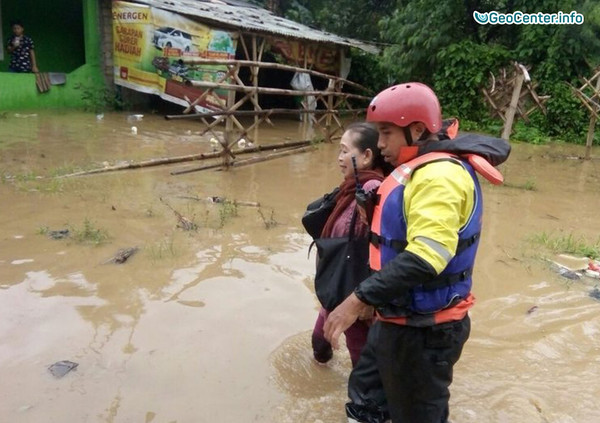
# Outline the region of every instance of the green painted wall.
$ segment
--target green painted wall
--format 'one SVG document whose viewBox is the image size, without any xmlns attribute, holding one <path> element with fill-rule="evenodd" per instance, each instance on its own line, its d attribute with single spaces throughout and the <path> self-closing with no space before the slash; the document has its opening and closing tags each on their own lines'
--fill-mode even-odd
<svg viewBox="0 0 600 423">
<path fill-rule="evenodd" d="M 7 72 L 9 58 L 5 50 L 5 58 L 0 63 L 0 110 L 12 110 L 46 108 L 67 108 L 84 106 L 84 97 L 89 97 L 91 93 L 102 93 L 104 84 L 101 66 L 99 17 L 98 0 L 0 0 L 4 44 L 11 31 L 9 22 L 16 18 L 22 20 L 25 28 L 25 33 L 33 38 L 34 42 L 38 66 L 41 72 L 66 72 L 67 84 L 60 86 L 52 86 L 49 92 L 41 94 L 37 92 L 34 74 L 16 74 Z"/>
</svg>

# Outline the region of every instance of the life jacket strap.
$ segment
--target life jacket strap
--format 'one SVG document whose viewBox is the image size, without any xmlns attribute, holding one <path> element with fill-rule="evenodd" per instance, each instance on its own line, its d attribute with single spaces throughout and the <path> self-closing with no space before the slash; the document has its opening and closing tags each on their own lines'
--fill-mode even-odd
<svg viewBox="0 0 600 423">
<path fill-rule="evenodd" d="M 408 244 L 406 241 L 401 240 L 389 239 L 381 236 L 371 231 L 369 233 L 369 239 L 370 243 L 374 245 L 377 249 L 381 245 L 391 248 L 398 253 L 402 252 Z"/>
<path fill-rule="evenodd" d="M 460 253 L 468 248 L 474 244 L 479 240 L 481 233 L 479 232 L 468 238 L 460 240 L 459 241 L 457 246 L 456 255 L 460 254 Z"/>
<path fill-rule="evenodd" d="M 448 275 L 439 275 L 435 278 L 427 282 L 421 286 L 423 290 L 430 291 L 435 290 L 439 288 L 450 286 L 461 282 L 468 279 L 472 276 L 473 268 L 469 268 L 461 272 Z"/>
</svg>

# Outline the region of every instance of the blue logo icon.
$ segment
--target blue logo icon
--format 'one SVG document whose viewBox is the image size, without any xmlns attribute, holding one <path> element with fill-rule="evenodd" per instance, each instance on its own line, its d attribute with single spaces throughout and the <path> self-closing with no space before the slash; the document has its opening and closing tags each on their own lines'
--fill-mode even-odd
<svg viewBox="0 0 600 423">
<path fill-rule="evenodd" d="M 488 23 L 489 21 L 489 12 L 481 13 L 477 11 L 473 11 L 473 17 L 475 21 L 479 24 L 484 25 Z"/>
</svg>

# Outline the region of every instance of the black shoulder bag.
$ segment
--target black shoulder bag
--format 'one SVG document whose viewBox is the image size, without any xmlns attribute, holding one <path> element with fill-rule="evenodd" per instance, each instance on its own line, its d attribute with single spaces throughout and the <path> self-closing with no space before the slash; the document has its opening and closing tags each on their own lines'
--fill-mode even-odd
<svg viewBox="0 0 600 423">
<path fill-rule="evenodd" d="M 336 187 L 332 192 L 328 193 L 309 204 L 302 218 L 302 223 L 308 234 L 314 239 L 319 238 L 327 220 L 336 205 L 336 197 L 339 191 L 339 187 Z"/>
<path fill-rule="evenodd" d="M 345 299 L 356 287 L 359 283 L 370 275 L 369 260 L 369 237 L 354 237 L 355 226 L 358 213 L 355 209 L 352 217 L 348 236 L 332 238 L 318 238 L 314 240 L 318 251 L 318 260 L 315 278 L 315 292 L 321 304 L 326 310 L 331 311 Z"/>
</svg>

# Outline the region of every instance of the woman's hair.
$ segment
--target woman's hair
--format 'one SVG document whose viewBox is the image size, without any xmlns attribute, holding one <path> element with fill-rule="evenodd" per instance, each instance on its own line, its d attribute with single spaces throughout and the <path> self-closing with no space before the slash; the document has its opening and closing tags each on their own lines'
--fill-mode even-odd
<svg viewBox="0 0 600 423">
<path fill-rule="evenodd" d="M 372 150 L 373 157 L 372 168 L 377 169 L 378 168 L 382 170 L 385 176 L 386 176 L 393 171 L 393 166 L 384 161 L 381 151 L 377 146 L 378 138 L 379 136 L 377 128 L 373 124 L 366 122 L 356 122 L 346 126 L 346 131 L 355 135 L 353 138 L 353 142 L 358 149 L 362 152 L 368 149 Z"/>
</svg>

